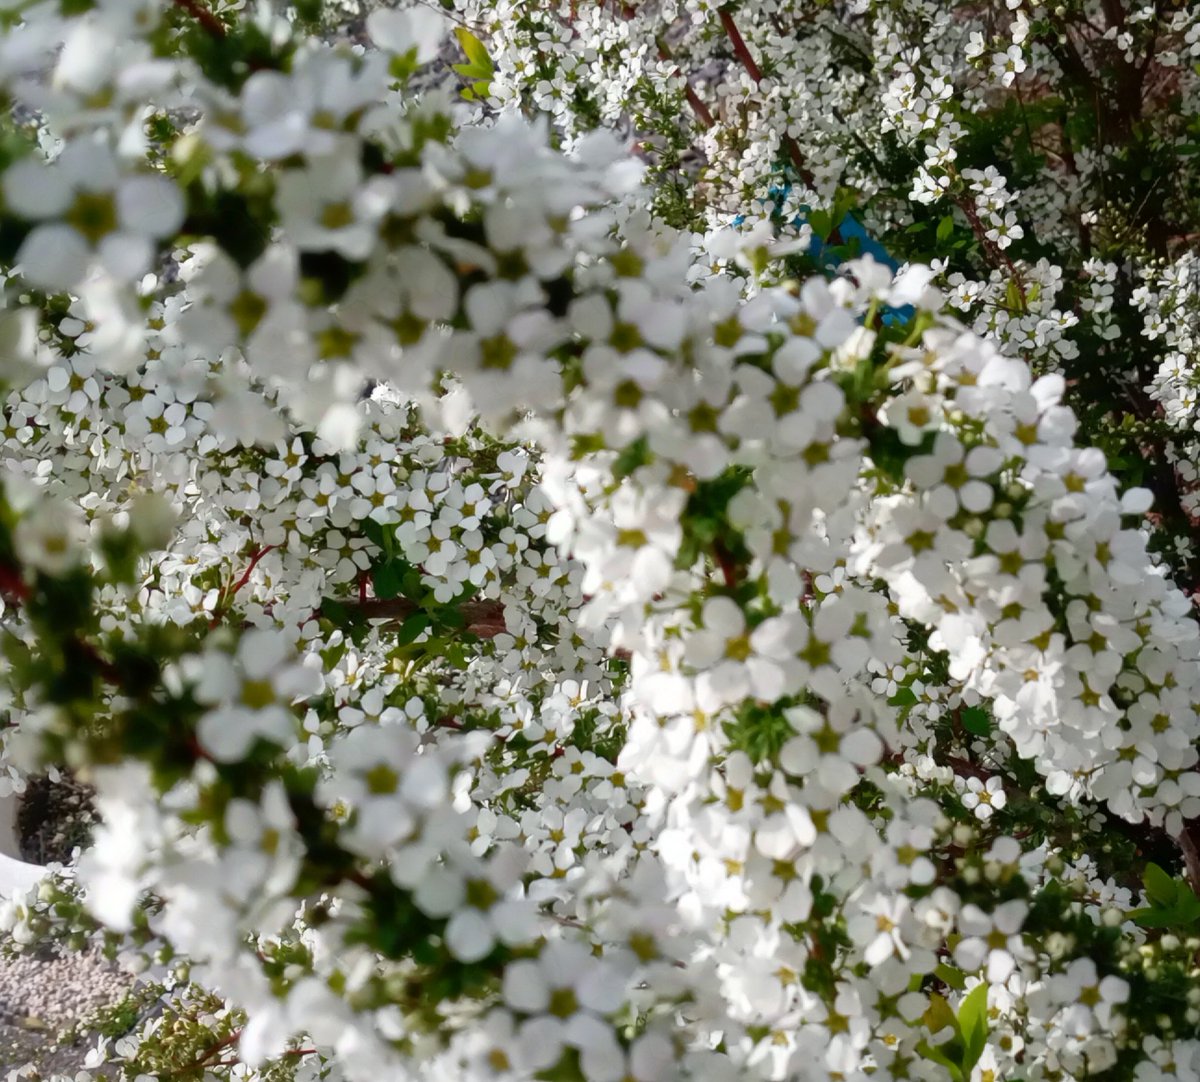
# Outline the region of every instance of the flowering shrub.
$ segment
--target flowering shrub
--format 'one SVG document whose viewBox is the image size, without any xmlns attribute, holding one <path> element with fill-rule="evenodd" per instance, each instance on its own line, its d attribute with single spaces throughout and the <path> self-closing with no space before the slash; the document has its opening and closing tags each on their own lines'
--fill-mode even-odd
<svg viewBox="0 0 1200 1082">
<path fill-rule="evenodd" d="M 1200 1077 L 1199 629 L 1190 593 L 1196 289 L 1182 224 L 1194 210 L 1198 16 L 1185 6 L 872 3 L 730 6 L 490 5 L 369 11 L 363 44 L 328 45 L 330 11 L 202 8 L 197 0 L 41 0 L 6 12 L 0 72 L 12 111 L 0 143 L 0 257 L 7 261 L 0 587 L 4 608 L 4 785 L 62 766 L 94 783 L 101 824 L 77 863 L 2 910 L 15 945 L 102 946 L 146 979 L 96 1024 L 89 1079 L 858 1079 L 1149 1079 Z M 450 52 L 456 80 L 429 71 Z"/>
</svg>

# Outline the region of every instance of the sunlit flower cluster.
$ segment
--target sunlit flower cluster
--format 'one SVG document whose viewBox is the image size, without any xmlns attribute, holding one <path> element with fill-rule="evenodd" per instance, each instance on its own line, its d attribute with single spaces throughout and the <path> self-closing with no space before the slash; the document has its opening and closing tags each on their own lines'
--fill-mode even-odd
<svg viewBox="0 0 1200 1082">
<path fill-rule="evenodd" d="M 148 1078 L 661 1080 L 1194 1078 L 1200 1072 L 1200 628 L 1148 512 L 1171 513 L 1150 470 L 1135 473 L 1072 365 L 1120 345 L 1124 319 L 1179 358 L 1121 383 L 1160 402 L 1172 431 L 1190 428 L 1195 258 L 1131 263 L 1101 245 L 1101 225 L 1044 179 L 1017 179 L 968 151 L 980 139 L 972 119 L 1057 59 L 1041 4 L 1008 3 L 984 33 L 957 5 L 465 5 L 375 10 L 364 20 L 369 45 L 325 41 L 301 8 L 56 2 L 20 9 L 0 39 L 0 80 L 31 120 L 9 119 L 0 142 L 0 254 L 5 258 L 3 497 L 0 501 L 5 786 L 19 790 L 30 771 L 69 767 L 95 784 L 101 824 L 74 866 L 0 909 L 15 946 L 102 944 L 140 975 L 144 1007 L 90 1052 L 81 1082 Z M 1176 63 L 1200 54 L 1192 15 L 1143 12 L 1094 47 L 1136 59 L 1158 32 Z M 1034 218 L 1058 214 L 1062 257 L 1033 252 Z M 451 49 L 466 86 L 413 75 Z M 929 235 L 925 249 L 878 248 L 870 231 Z M 1080 175 L 1103 169 L 1098 147 L 1070 150 Z M 908 171 L 879 169 L 876 152 L 908 154 Z M 1152 462 L 1188 487 L 1187 459 Z M 1071 222 L 1097 224 L 1079 251 Z"/>
</svg>

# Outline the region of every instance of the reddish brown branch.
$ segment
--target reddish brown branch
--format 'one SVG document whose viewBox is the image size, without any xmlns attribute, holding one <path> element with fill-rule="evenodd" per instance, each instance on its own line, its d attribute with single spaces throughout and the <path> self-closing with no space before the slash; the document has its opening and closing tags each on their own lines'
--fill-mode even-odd
<svg viewBox="0 0 1200 1082">
<path fill-rule="evenodd" d="M 503 614 L 503 604 L 498 601 L 467 601 L 457 607 L 464 620 L 464 630 L 481 638 L 492 638 L 506 630 Z M 336 604 L 346 606 L 367 619 L 381 619 L 401 621 L 420 612 L 422 607 L 404 596 L 386 599 L 372 598 L 356 600 L 339 598 L 334 600 Z"/>
<path fill-rule="evenodd" d="M 689 84 L 685 84 L 685 97 L 697 118 L 706 129 L 712 128 L 715 124 L 715 119 L 710 111 Z"/>
<path fill-rule="evenodd" d="M 1200 833 L 1200 821 L 1192 820 L 1185 823 L 1184 827 L 1177 839 L 1182 852 L 1189 882 L 1193 892 L 1200 894 L 1200 848 L 1197 844 L 1196 833 Z"/>
<path fill-rule="evenodd" d="M 733 18 L 732 13 L 723 7 L 718 13 L 722 25 L 730 41 L 736 57 L 756 84 L 761 83 L 763 76 L 761 69 L 751 53 Z M 809 187 L 815 187 L 815 176 L 808 168 L 798 145 L 792 135 L 783 132 L 782 142 L 797 173 Z M 830 237 L 837 243 L 836 237 Z"/>
<path fill-rule="evenodd" d="M 244 572 L 240 577 L 221 598 L 210 621 L 210 627 L 216 627 L 228 610 L 235 595 L 249 580 L 256 566 L 276 546 L 268 545 L 255 552 L 251 558 Z"/>
<path fill-rule="evenodd" d="M 685 95 L 689 105 L 704 128 L 709 129 L 715 125 L 715 120 L 711 112 L 691 86 L 680 67 L 676 66 L 671 77 L 683 77 L 685 84 Z M 657 44 L 660 58 L 669 61 L 674 59 L 665 41 L 659 37 Z"/>
<path fill-rule="evenodd" d="M 953 769 L 956 774 L 975 778 L 985 781 L 996 776 L 996 772 L 962 757 L 954 756 L 945 756 L 944 765 Z"/>
<path fill-rule="evenodd" d="M 420 605 L 404 597 L 359 599 L 342 597 L 326 599 L 329 603 L 358 614 L 365 619 L 401 622 L 422 611 Z M 465 601 L 456 608 L 463 618 L 462 631 L 483 639 L 491 639 L 508 630 L 504 620 L 504 607 L 501 601 Z M 611 656 L 619 660 L 629 660 L 631 653 L 622 647 L 611 650 Z M 439 724 L 453 728 L 453 719 L 440 719 Z M 736 585 L 736 568 L 731 564 L 727 575 L 732 574 L 734 578 L 732 585 Z M 319 610 L 312 617 L 319 618 L 321 614 Z"/>
<path fill-rule="evenodd" d="M 293 1058 L 319 1054 L 317 1049 L 313 1048 L 304 1048 L 306 1049 L 286 1050 L 278 1054 L 280 1059 Z M 239 1057 L 231 1059 L 227 1059 L 205 1064 L 207 1068 L 238 1066 L 243 1062 Z"/>
<path fill-rule="evenodd" d="M 228 1048 L 239 1040 L 242 1030 L 239 1028 L 210 1046 L 202 1052 L 198 1058 L 182 1067 L 178 1073 L 182 1075 L 204 1067 L 208 1065 L 213 1056 Z"/>
<path fill-rule="evenodd" d="M 187 12 L 192 17 L 214 38 L 221 39 L 226 38 L 226 29 L 217 17 L 195 0 L 174 0 L 175 5 Z"/>
<path fill-rule="evenodd" d="M 254 553 L 244 573 L 233 585 L 229 593 L 230 598 L 236 594 L 248 581 L 253 571 L 262 558 L 270 552 L 275 546 L 268 545 Z"/>
<path fill-rule="evenodd" d="M 756 83 L 760 83 L 763 77 L 761 69 L 750 52 L 731 14 L 728 9 L 722 8 L 718 13 L 722 25 L 729 38 L 735 54 L 747 72 Z"/>
<path fill-rule="evenodd" d="M 114 686 L 119 686 L 123 683 L 121 674 L 114 664 L 103 657 L 92 643 L 82 639 L 75 639 L 74 644 L 83 655 L 94 667 L 102 679 L 107 683 Z"/>
<path fill-rule="evenodd" d="M 18 603 L 28 601 L 32 591 L 17 569 L 7 565 L 0 565 L 0 593 L 8 596 Z"/>
<path fill-rule="evenodd" d="M 714 544 L 713 551 L 724 580 L 726 587 L 732 589 L 736 588 L 739 582 L 739 570 L 733 556 L 723 544 L 719 541 Z"/>
<path fill-rule="evenodd" d="M 981 220 L 971 199 L 967 195 L 954 200 L 967 219 L 972 231 L 983 248 L 993 266 L 1002 266 L 1011 275 L 1011 279 L 1016 287 L 1022 312 L 1028 311 L 1027 296 L 1023 277 L 1014 262 L 1000 246 L 987 237 L 987 228 Z"/>
<path fill-rule="evenodd" d="M 242 1061 L 239 1056 L 214 1060 L 213 1057 L 225 1051 L 240 1040 L 243 1030 L 239 1028 L 210 1046 L 195 1060 L 181 1068 L 176 1072 L 179 1077 L 197 1070 L 209 1070 L 220 1067 L 238 1066 Z M 285 1050 L 278 1055 L 280 1059 L 300 1057 L 319 1054 L 316 1048 L 300 1048 L 302 1049 Z"/>
</svg>

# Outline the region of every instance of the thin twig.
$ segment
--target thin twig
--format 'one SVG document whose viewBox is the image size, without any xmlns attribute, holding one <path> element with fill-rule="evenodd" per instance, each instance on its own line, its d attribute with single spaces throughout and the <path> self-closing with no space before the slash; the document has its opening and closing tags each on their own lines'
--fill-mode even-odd
<svg viewBox="0 0 1200 1082">
<path fill-rule="evenodd" d="M 676 66 L 671 77 L 684 77 L 685 95 L 689 105 L 704 128 L 709 129 L 715 125 L 715 120 L 711 112 L 693 89 L 679 66 Z M 669 61 L 674 59 L 672 54 L 664 38 L 660 35 L 656 40 L 659 57 L 664 60 Z"/>
<path fill-rule="evenodd" d="M 763 77 L 761 69 L 750 52 L 731 14 L 727 8 L 721 8 L 718 13 L 722 25 L 729 38 L 735 54 L 747 72 L 756 83 L 760 83 Z"/>
<path fill-rule="evenodd" d="M 421 606 L 406 597 L 368 598 L 364 599 L 336 598 L 330 600 L 355 612 L 367 619 L 379 619 L 402 621 L 422 611 Z M 492 638 L 506 630 L 503 613 L 503 603 L 499 601 L 466 601 L 457 607 L 464 620 L 464 630 L 481 638 Z"/>
<path fill-rule="evenodd" d="M 756 84 L 761 83 L 763 78 L 762 71 L 749 49 L 729 10 L 723 7 L 717 14 L 733 48 L 735 55 Z M 816 188 L 814 175 L 808 168 L 798 145 L 792 135 L 783 132 L 782 142 L 797 173 L 810 188 Z"/>
<path fill-rule="evenodd" d="M 1200 894 L 1200 850 L 1193 835 L 1193 830 L 1200 830 L 1200 823 L 1194 821 L 1186 822 L 1178 838 L 1190 884 L 1195 893 Z"/>
<path fill-rule="evenodd" d="M 227 34 L 225 27 L 215 15 L 195 0 L 174 0 L 175 5 L 188 13 L 212 36 L 217 39 L 224 39 Z"/>
<path fill-rule="evenodd" d="M 243 574 L 220 599 L 219 603 L 214 610 L 210 623 L 210 627 L 216 627 L 227 612 L 236 594 L 249 580 L 256 566 L 275 546 L 267 545 L 255 552 Z"/>
<path fill-rule="evenodd" d="M 31 589 L 21 576 L 19 570 L 7 565 L 0 565 L 0 594 L 8 595 L 15 601 L 19 603 L 28 601 L 31 595 Z"/>
</svg>

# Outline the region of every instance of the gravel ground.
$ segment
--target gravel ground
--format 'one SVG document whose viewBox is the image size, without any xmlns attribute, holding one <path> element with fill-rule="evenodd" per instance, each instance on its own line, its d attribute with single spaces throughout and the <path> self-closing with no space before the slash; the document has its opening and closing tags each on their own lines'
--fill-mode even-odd
<svg viewBox="0 0 1200 1082">
<path fill-rule="evenodd" d="M 47 950 L 0 959 L 0 1072 L 6 1073 L 32 1062 L 41 1078 L 72 1076 L 83 1067 L 84 1058 L 95 1042 L 95 1035 L 85 1035 L 73 1043 L 63 1043 L 58 1035 L 92 1013 L 124 999 L 134 980 L 99 955 Z M 17 812 L 16 825 L 22 858 L 33 863 L 70 862 L 75 848 L 87 844 L 94 821 L 90 789 L 66 775 L 57 783 L 45 778 L 31 779 Z"/>
<path fill-rule="evenodd" d="M 33 1062 L 43 1078 L 58 1074 L 72 1075 L 83 1067 L 84 1058 L 96 1040 L 90 1034 L 73 1043 L 61 1043 L 56 1035 L 71 1027 L 81 1018 L 123 999 L 132 985 L 132 978 L 98 955 L 69 953 L 26 955 L 0 962 L 0 1069 L 11 1070 Z"/>
<path fill-rule="evenodd" d="M 63 954 L 24 955 L 5 961 L 0 972 L 0 1022 L 28 1030 L 47 1031 L 66 1026 L 124 996 L 131 982 L 116 966 L 97 954 L 68 952 Z"/>
</svg>

